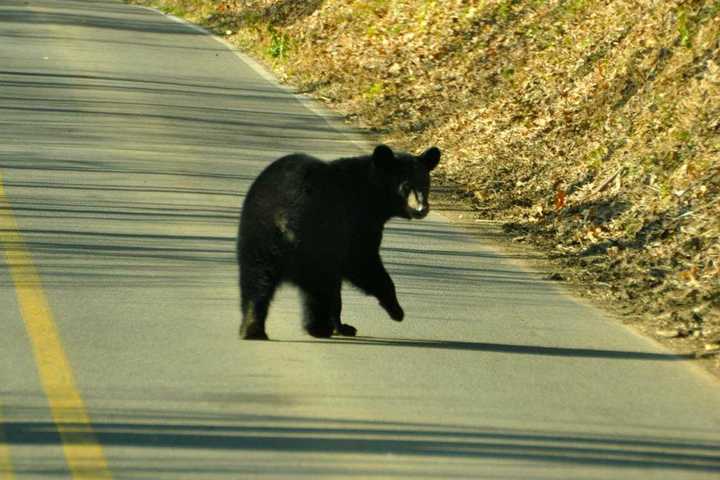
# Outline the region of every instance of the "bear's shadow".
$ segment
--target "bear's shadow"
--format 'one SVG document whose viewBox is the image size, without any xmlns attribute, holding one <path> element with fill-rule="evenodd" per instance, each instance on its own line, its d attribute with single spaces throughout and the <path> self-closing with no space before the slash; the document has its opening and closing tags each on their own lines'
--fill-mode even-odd
<svg viewBox="0 0 720 480">
<path fill-rule="evenodd" d="M 417 348 L 468 351 L 508 354 L 550 356 L 559 357 L 595 358 L 601 359 L 624 360 L 667 361 L 684 361 L 695 357 L 690 355 L 663 353 L 564 347 L 555 347 L 477 342 L 446 340 L 418 339 L 385 338 L 359 336 L 357 337 L 334 337 L 328 340 L 309 339 L 305 340 L 277 340 L 285 343 L 340 344 L 350 346 L 373 346 L 391 348 Z"/>
</svg>

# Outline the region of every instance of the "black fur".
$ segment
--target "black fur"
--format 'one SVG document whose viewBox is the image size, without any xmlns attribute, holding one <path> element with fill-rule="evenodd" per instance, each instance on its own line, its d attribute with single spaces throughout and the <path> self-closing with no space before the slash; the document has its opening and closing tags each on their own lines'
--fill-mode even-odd
<svg viewBox="0 0 720 480">
<path fill-rule="evenodd" d="M 439 163 L 440 151 L 433 147 L 418 157 L 404 153 L 395 153 L 387 146 L 379 145 L 372 155 L 341 159 L 326 163 L 308 155 L 296 154 L 283 157 L 268 166 L 257 178 L 249 189 L 242 211 L 238 239 L 242 320 L 239 336 L 246 339 L 266 339 L 265 322 L 269 306 L 278 285 L 286 281 L 296 285 L 302 290 L 304 305 L 304 327 L 311 336 L 325 338 L 335 333 L 354 336 L 357 329 L 341 322 L 341 280 L 348 280 L 367 294 L 375 296 L 393 320 L 401 321 L 405 314 L 398 302 L 393 282 L 384 268 L 379 253 L 384 225 L 391 217 L 423 218 L 429 210 L 427 201 L 430 184 L 429 172 Z"/>
</svg>

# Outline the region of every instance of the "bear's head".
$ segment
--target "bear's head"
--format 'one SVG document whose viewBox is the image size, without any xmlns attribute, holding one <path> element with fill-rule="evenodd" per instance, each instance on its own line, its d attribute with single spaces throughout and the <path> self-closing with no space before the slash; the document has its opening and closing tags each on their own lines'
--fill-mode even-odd
<svg viewBox="0 0 720 480">
<path fill-rule="evenodd" d="M 418 157 L 407 153 L 393 152 L 391 148 L 385 145 L 378 145 L 372 155 L 372 161 L 375 181 L 387 195 L 390 203 L 391 215 L 412 219 L 424 218 L 429 213 L 429 205 L 428 201 L 430 184 L 430 173 L 439 163 L 441 153 L 437 147 L 430 148 Z"/>
</svg>

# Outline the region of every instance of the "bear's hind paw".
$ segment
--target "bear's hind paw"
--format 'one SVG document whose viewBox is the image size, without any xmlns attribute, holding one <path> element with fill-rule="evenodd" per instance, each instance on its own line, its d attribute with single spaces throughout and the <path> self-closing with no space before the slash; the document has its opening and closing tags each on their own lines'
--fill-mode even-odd
<svg viewBox="0 0 720 480">
<path fill-rule="evenodd" d="M 264 328 L 260 327 L 256 324 L 250 324 L 241 326 L 239 333 L 240 338 L 246 340 L 269 340 Z"/>
<path fill-rule="evenodd" d="M 345 324 L 341 324 L 335 328 L 335 335 L 350 337 L 355 337 L 357 333 L 357 329 L 351 325 Z"/>
<path fill-rule="evenodd" d="M 316 338 L 330 338 L 334 330 L 331 325 L 321 324 L 311 324 L 306 326 L 307 333 Z"/>
</svg>

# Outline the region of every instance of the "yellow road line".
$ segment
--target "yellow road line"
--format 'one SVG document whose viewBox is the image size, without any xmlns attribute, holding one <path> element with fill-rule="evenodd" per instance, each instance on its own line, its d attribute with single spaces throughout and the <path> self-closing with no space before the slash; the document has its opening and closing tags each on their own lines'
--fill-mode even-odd
<svg viewBox="0 0 720 480">
<path fill-rule="evenodd" d="M 43 290 L 39 274 L 25 245 L 5 193 L 0 175 L 0 240 L 15 288 L 19 306 L 32 345 L 40 379 L 50 406 L 51 414 L 62 440 L 64 453 L 73 479 L 111 479 L 103 450 L 94 433 L 83 401 L 77 387 L 69 361 L 64 351 L 54 319 Z"/>
<path fill-rule="evenodd" d="M 2 405 L 0 405 L 0 480 L 14 480 L 15 478 L 13 471 L 9 449 L 3 428 L 3 416 Z"/>
</svg>

